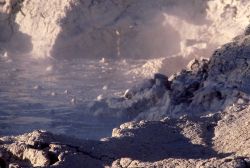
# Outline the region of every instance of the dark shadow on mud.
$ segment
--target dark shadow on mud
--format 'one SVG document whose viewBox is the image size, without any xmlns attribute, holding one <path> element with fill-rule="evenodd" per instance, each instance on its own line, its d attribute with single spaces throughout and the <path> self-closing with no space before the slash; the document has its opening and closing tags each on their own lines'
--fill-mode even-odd
<svg viewBox="0 0 250 168">
<path fill-rule="evenodd" d="M 132 137 L 115 138 L 108 142 L 103 144 L 103 146 L 109 146 L 110 149 L 117 158 L 117 159 L 127 157 L 131 158 L 134 160 L 139 160 L 147 162 L 147 161 L 152 162 L 158 161 L 169 158 L 184 159 L 206 159 L 214 157 L 224 157 L 226 156 L 217 153 L 209 146 L 204 146 L 200 145 L 192 144 L 188 138 L 184 137 L 181 133 L 181 129 L 175 126 L 176 122 L 171 123 L 173 124 L 156 122 L 157 123 L 151 122 L 153 123 L 148 124 L 143 128 L 133 130 L 127 132 L 134 136 Z"/>
<path fill-rule="evenodd" d="M 79 2 L 71 5 L 67 10 L 66 17 L 59 20 L 61 31 L 56 40 L 52 50 L 51 55 L 55 58 L 69 59 L 76 58 L 89 58 L 96 59 L 105 58 L 118 59 L 131 58 L 136 59 L 161 57 L 170 55 L 178 52 L 179 50 L 180 36 L 171 26 L 163 24 L 165 19 L 163 13 L 167 11 L 170 14 L 177 16 L 195 24 L 204 24 L 205 20 L 205 15 L 201 11 L 206 7 L 204 2 L 200 2 L 197 4 L 190 3 L 182 0 L 175 1 L 171 0 L 165 1 L 160 0 L 148 1 L 140 0 L 128 3 L 121 0 L 117 1 L 96 0 L 86 1 L 79 0 Z"/>
<path fill-rule="evenodd" d="M 116 160 L 123 158 L 129 158 L 132 160 L 137 160 L 145 162 L 155 162 L 167 159 L 202 159 L 219 158 L 223 158 L 229 156 L 229 154 L 218 153 L 212 149 L 212 141 L 213 133 L 212 129 L 203 135 L 207 145 L 200 145 L 192 143 L 189 138 L 185 137 L 182 133 L 182 129 L 177 125 L 184 122 L 176 119 L 172 119 L 165 122 L 148 122 L 137 128 L 126 128 L 122 130 L 117 130 L 113 132 L 119 137 L 114 137 L 109 139 L 105 141 L 76 141 L 71 145 L 78 148 L 78 152 L 88 156 L 94 159 L 105 162 L 105 164 L 111 165 Z M 63 144 L 67 143 L 67 138 L 64 137 Z M 191 122 L 196 122 L 196 119 L 192 120 L 190 117 L 189 120 Z M 206 123 L 201 123 L 202 127 L 206 127 Z M 69 146 L 72 142 L 70 139 Z"/>
</svg>

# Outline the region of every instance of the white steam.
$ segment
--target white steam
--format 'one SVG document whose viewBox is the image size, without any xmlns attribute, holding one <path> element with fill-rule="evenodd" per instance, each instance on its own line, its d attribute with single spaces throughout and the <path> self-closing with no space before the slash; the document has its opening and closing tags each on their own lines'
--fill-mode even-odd
<svg viewBox="0 0 250 168">
<path fill-rule="evenodd" d="M 164 67 L 164 65 L 176 67 L 181 67 L 195 57 L 209 57 L 214 50 L 216 48 L 243 32 L 245 28 L 249 23 L 250 9 L 250 1 L 242 0 L 158 0 L 118 1 L 114 2 L 110 0 L 105 1 L 75 0 L 47 1 L 24 0 L 17 14 L 14 18 L 16 23 L 14 30 L 27 36 L 27 40 L 13 37 L 10 39 L 14 42 L 13 49 L 20 44 L 29 43 L 29 39 L 32 46 L 27 50 L 34 58 L 49 57 L 68 59 L 77 58 L 104 58 L 121 59 L 134 58 L 132 59 L 147 58 L 154 59 L 159 58 L 157 65 L 153 63 L 153 70 L 151 66 L 144 65 L 144 69 L 142 73 L 145 76 L 152 74 L 144 74 L 150 71 L 155 72 L 156 69 L 166 73 L 177 71 Z M 18 0 L 8 0 L 8 2 L 3 4 L 1 16 L 6 17 L 10 14 L 10 4 L 14 4 Z M 12 27 L 6 26 L 7 22 L 1 22 L 4 31 L 0 33 L 0 37 L 5 37 L 7 29 Z"/>
</svg>

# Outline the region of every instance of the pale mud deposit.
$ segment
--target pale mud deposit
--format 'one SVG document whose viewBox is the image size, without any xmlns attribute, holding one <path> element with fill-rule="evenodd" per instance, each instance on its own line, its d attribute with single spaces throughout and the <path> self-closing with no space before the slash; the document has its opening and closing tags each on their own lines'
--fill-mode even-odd
<svg viewBox="0 0 250 168">
<path fill-rule="evenodd" d="M 113 115 L 119 117 L 127 117 L 127 120 L 134 120 L 113 129 L 112 137 L 104 138 L 98 141 L 90 140 L 79 140 L 61 135 L 55 135 L 45 131 L 36 131 L 18 136 L 0 137 L 0 144 L 1 157 L 0 162 L 1 167 L 82 167 L 90 168 L 109 167 L 119 168 L 150 167 L 198 167 L 250 168 L 250 102 L 250 40 L 249 29 L 243 31 L 248 24 L 248 13 L 249 1 L 227 0 L 208 1 L 207 16 L 210 20 L 209 24 L 199 26 L 199 21 L 192 30 L 198 30 L 191 33 L 192 37 L 187 37 L 185 33 L 179 34 L 184 41 L 178 55 L 184 56 L 188 61 L 194 54 L 197 59 L 193 60 L 186 69 L 169 78 L 160 74 L 156 74 L 153 79 L 147 80 L 141 84 L 129 90 L 120 98 L 103 98 L 91 105 L 90 110 L 97 115 Z M 45 56 L 55 52 L 60 55 L 68 42 L 63 40 L 54 47 L 46 47 L 59 39 L 71 37 L 68 53 L 80 47 L 72 44 L 80 44 L 82 39 L 98 40 L 100 44 L 95 52 L 87 54 L 96 55 L 109 45 L 115 45 L 104 54 L 111 55 L 122 54 L 122 47 L 117 53 L 117 48 L 126 46 L 117 46 L 117 33 L 113 36 L 114 28 L 110 29 L 113 25 L 117 26 L 115 30 L 125 25 L 132 26 L 127 32 L 133 31 L 134 26 L 140 25 L 140 20 L 133 25 L 125 19 L 123 23 L 120 19 L 126 16 L 132 11 L 138 11 L 139 1 L 130 4 L 129 1 L 120 1 L 116 3 L 112 1 L 79 1 L 80 5 L 75 4 L 65 0 L 56 3 L 52 0 L 48 3 L 31 1 L 24 1 L 23 13 L 27 13 L 23 19 L 29 23 L 20 25 L 19 35 L 25 31 L 30 34 L 33 47 L 30 51 L 41 53 Z M 79 24 L 79 32 L 86 32 L 80 35 L 72 36 L 72 31 L 68 31 L 63 35 L 52 35 L 44 40 L 40 38 L 48 33 L 37 33 L 33 36 L 28 24 L 34 24 L 30 19 L 37 17 L 46 18 L 46 13 L 40 13 L 36 15 L 24 11 L 33 7 L 37 3 L 45 7 L 34 11 L 47 9 L 48 5 L 54 5 L 61 9 L 50 16 L 64 17 L 64 10 L 70 11 L 73 6 L 77 6 L 71 17 L 76 18 L 77 12 L 86 10 L 83 4 L 87 4 L 95 21 L 90 23 L 99 31 L 92 33 L 109 41 L 101 41 L 96 37 L 87 37 L 93 29 L 83 30 Z M 225 42 L 231 40 L 236 34 L 241 34 L 228 43 L 215 50 L 209 60 L 200 58 L 200 53 L 206 53 L 205 51 L 211 47 L 213 49 Z M 170 20 L 169 24 L 176 24 L 183 28 L 191 24 L 169 15 L 163 14 Z M 118 15 L 107 22 L 97 17 L 96 12 L 100 15 L 107 12 L 107 7 L 112 4 L 118 7 L 109 11 L 106 17 Z M 50 18 L 46 30 L 52 34 L 56 32 L 60 34 L 56 23 Z M 157 7 L 165 1 L 145 1 L 146 5 Z M 157 61 L 153 64 L 148 63 L 149 67 L 162 64 Z M 15 18 L 19 24 L 22 11 Z M 3 44 L 8 43 L 8 36 L 3 36 L 7 42 L 2 40 Z M 85 51 L 83 46 L 76 55 Z M 8 8 L 3 8 L 4 13 L 9 13 Z M 177 14 L 181 17 L 186 16 L 183 12 Z M 75 21 L 66 19 L 64 23 Z M 6 31 L 10 29 L 2 24 Z M 71 23 L 67 29 L 72 30 Z M 15 44 L 13 40 L 8 44 Z M 124 4 L 127 7 L 122 11 Z M 182 1 L 176 1 L 178 5 Z M 98 10 L 99 4 L 102 10 Z M 172 14 L 176 14 L 173 9 Z M 102 29 L 103 25 L 107 29 Z M 6 47 L 6 51 L 11 49 Z M 93 41 L 88 44 L 96 43 Z M 192 41 L 192 45 L 188 42 Z"/>
</svg>

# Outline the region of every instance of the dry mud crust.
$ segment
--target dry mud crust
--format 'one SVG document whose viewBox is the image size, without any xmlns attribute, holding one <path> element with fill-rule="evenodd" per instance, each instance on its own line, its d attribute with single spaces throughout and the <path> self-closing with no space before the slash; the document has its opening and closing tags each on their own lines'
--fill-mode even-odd
<svg viewBox="0 0 250 168">
<path fill-rule="evenodd" d="M 249 144 L 250 134 L 246 131 L 248 127 L 237 122 L 242 121 L 241 115 L 238 119 L 232 120 L 232 124 L 226 124 L 228 121 L 224 119 L 217 121 L 216 115 L 208 118 L 193 118 L 167 119 L 160 121 L 142 121 L 137 123 L 133 122 L 125 123 L 118 128 L 114 129 L 112 137 L 103 139 L 99 141 L 78 140 L 63 136 L 54 135 L 44 131 L 37 131 L 19 136 L 13 137 L 1 137 L 1 148 L 3 159 L 6 164 L 17 165 L 21 167 L 68 167 L 72 166 L 77 167 L 196 167 L 241 167 L 243 168 L 248 166 L 248 159 L 250 152 L 247 148 Z M 244 137 L 239 139 L 240 132 L 245 132 Z M 234 134 L 227 134 L 227 130 L 231 130 L 231 132 L 239 132 Z M 232 125 L 238 125 L 236 128 Z"/>
<path fill-rule="evenodd" d="M 213 137 L 214 149 L 219 152 L 224 153 L 230 153 L 234 154 L 238 156 L 245 156 L 250 157 L 250 131 L 249 133 L 250 127 L 250 109 L 248 108 L 246 109 L 241 111 L 228 114 L 224 116 L 222 120 L 219 121 L 217 127 L 216 125 L 214 133 L 216 135 Z"/>
</svg>

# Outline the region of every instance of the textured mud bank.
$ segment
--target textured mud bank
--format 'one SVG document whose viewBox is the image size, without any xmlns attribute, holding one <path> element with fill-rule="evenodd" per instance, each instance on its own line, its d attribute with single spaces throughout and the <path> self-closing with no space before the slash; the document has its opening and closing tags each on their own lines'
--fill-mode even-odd
<svg viewBox="0 0 250 168">
<path fill-rule="evenodd" d="M 215 167 L 246 168 L 250 166 L 249 157 L 250 157 L 249 144 L 250 135 L 248 131 L 250 127 L 249 120 L 249 108 L 239 112 L 228 111 L 222 114 L 215 115 L 210 117 L 198 118 L 164 119 L 166 120 L 152 122 L 148 121 L 143 121 L 136 123 L 133 122 L 124 124 L 113 130 L 113 134 L 111 138 L 106 138 L 99 141 L 81 141 L 65 137 L 55 135 L 42 131 L 37 131 L 20 136 L 14 137 L 1 137 L 1 164 L 11 165 L 14 167 L 93 167 L 130 167 L 193 167 Z"/>
</svg>

